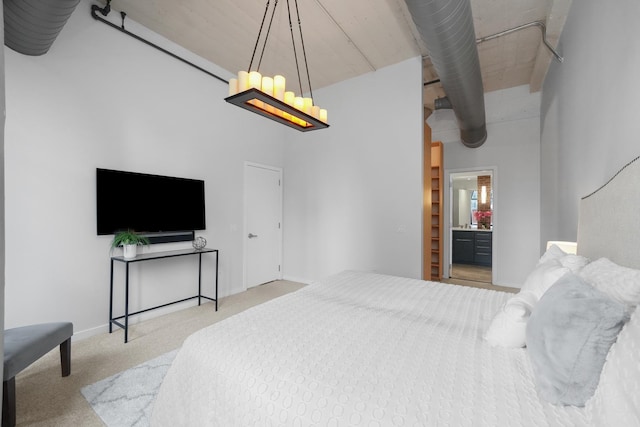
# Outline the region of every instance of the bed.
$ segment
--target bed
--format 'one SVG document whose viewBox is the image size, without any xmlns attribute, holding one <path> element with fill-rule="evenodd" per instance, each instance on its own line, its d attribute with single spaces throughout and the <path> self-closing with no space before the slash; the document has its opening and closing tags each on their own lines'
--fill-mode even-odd
<svg viewBox="0 0 640 427">
<path fill-rule="evenodd" d="M 152 426 L 274 426 L 278 425 L 295 426 L 547 426 L 640 425 L 640 369 L 635 357 L 640 346 L 640 315 L 625 305 L 627 316 L 605 351 L 606 363 L 598 368 L 599 384 L 584 406 L 552 404 L 540 396 L 537 366 L 531 359 L 534 348 L 508 348 L 489 344 L 485 336 L 501 312 L 515 298 L 513 294 L 363 272 L 345 271 L 232 317 L 193 334 L 185 342 L 163 382 L 153 409 Z M 629 228 L 640 208 L 640 192 L 630 186 L 640 181 L 640 162 L 631 162 L 608 185 L 581 201 L 578 250 L 581 257 L 593 259 L 607 255 L 633 276 L 640 267 L 640 255 L 633 244 L 638 239 L 638 228 Z M 629 223 L 611 222 L 598 199 L 604 193 L 607 205 L 616 207 L 609 212 Z M 534 308 L 527 331 L 532 328 Z M 613 239 L 618 244 L 602 246 Z M 543 307 L 544 293 L 537 303 Z"/>
</svg>

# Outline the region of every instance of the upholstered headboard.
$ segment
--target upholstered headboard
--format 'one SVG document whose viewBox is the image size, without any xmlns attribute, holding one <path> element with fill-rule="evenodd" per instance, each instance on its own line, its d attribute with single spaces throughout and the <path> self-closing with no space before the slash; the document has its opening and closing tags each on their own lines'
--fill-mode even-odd
<svg viewBox="0 0 640 427">
<path fill-rule="evenodd" d="M 602 187 L 581 199 L 578 229 L 578 254 L 582 255 L 594 260 L 605 257 L 620 265 L 633 268 L 640 269 L 640 156 L 627 164 L 612 178 Z"/>
</svg>

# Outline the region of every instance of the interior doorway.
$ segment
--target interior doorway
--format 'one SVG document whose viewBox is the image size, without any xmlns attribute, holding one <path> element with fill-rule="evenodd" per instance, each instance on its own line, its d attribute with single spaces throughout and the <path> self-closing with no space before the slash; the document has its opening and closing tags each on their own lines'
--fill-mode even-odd
<svg viewBox="0 0 640 427">
<path fill-rule="evenodd" d="M 246 162 L 244 174 L 245 209 L 244 240 L 244 271 L 245 289 L 282 278 L 281 266 L 282 254 L 282 169 L 269 166 Z"/>
<path fill-rule="evenodd" d="M 484 283 L 492 283 L 495 260 L 493 254 L 495 207 L 494 200 L 495 174 L 492 169 L 458 171 L 449 173 L 449 186 L 450 190 L 449 205 L 449 231 L 448 235 L 449 249 L 449 275 L 450 279 Z"/>
</svg>

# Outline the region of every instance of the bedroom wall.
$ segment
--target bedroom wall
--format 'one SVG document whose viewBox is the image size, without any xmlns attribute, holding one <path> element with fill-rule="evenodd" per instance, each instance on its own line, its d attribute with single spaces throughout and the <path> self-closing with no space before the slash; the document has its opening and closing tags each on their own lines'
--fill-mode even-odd
<svg viewBox="0 0 640 427">
<path fill-rule="evenodd" d="M 223 102 L 227 92 L 226 85 L 89 17 L 91 1 L 82 1 L 47 54 L 36 58 L 22 55 L 5 47 L 7 113 L 6 136 L 6 326 L 71 319 L 79 336 L 105 331 L 108 317 L 110 236 L 96 236 L 95 169 L 101 167 L 200 179 L 206 180 L 207 231 L 197 232 L 208 240 L 208 246 L 220 249 L 220 296 L 242 291 L 243 161 L 249 161 L 283 167 L 282 146 L 291 130 Z M 197 287 L 197 257 L 141 264 L 132 270 L 132 310 L 195 294 Z M 126 28 L 225 76 L 229 74 L 128 20 Z M 203 256 L 203 280 L 210 285 L 213 280 L 213 262 Z M 151 250 L 191 247 L 188 243 L 155 245 Z M 116 282 L 123 286 L 124 270 L 116 269 Z M 109 18 L 120 24 L 120 14 L 113 11 Z"/>
<path fill-rule="evenodd" d="M 493 233 L 494 255 L 493 264 L 494 272 L 494 284 L 513 287 L 521 287 L 528 273 L 533 269 L 539 256 L 540 221 L 537 206 L 540 195 L 539 181 L 540 177 L 539 165 L 540 151 L 539 135 L 540 93 L 530 94 L 528 85 L 484 94 L 488 136 L 486 141 L 481 147 L 473 149 L 465 146 L 459 141 L 459 133 L 452 111 L 437 111 L 428 120 L 432 130 L 432 140 L 444 142 L 444 173 L 494 168 L 496 172 L 493 183 L 495 215 Z M 450 194 L 445 190 L 445 231 L 450 221 L 449 207 Z M 450 243 L 447 238 L 444 247 L 444 266 L 449 265 L 450 253 Z"/>
<path fill-rule="evenodd" d="M 640 154 L 640 123 L 637 105 L 640 94 L 638 79 L 640 72 L 640 29 L 637 25 L 637 18 L 640 14 L 640 3 L 634 0 L 620 0 L 612 8 L 596 0 L 573 1 L 560 41 L 559 52 L 566 58 L 562 64 L 553 61 L 543 86 L 541 109 L 541 242 L 556 239 L 576 241 L 579 199 L 605 183 L 625 164 Z"/>
<path fill-rule="evenodd" d="M 416 58 L 313 92 L 317 100 L 328 108 L 331 128 L 302 135 L 284 147 L 285 169 L 284 266 L 285 278 L 304 281 L 315 280 L 346 269 L 363 270 L 417 278 L 421 277 L 422 191 L 422 102 L 420 58 Z"/>
</svg>

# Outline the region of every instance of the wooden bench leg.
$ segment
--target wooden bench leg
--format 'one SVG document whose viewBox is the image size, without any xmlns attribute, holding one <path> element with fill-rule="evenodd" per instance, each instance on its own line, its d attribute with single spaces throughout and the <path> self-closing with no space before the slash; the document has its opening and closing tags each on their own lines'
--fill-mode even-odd
<svg viewBox="0 0 640 427">
<path fill-rule="evenodd" d="M 2 416 L 2 427 L 14 427 L 16 424 L 16 407 L 15 384 L 15 376 L 3 382 L 3 393 Z"/>
<path fill-rule="evenodd" d="M 67 340 L 60 344 L 60 355 L 62 374 L 63 377 L 69 376 L 71 371 L 71 338 L 67 339 Z"/>
</svg>

